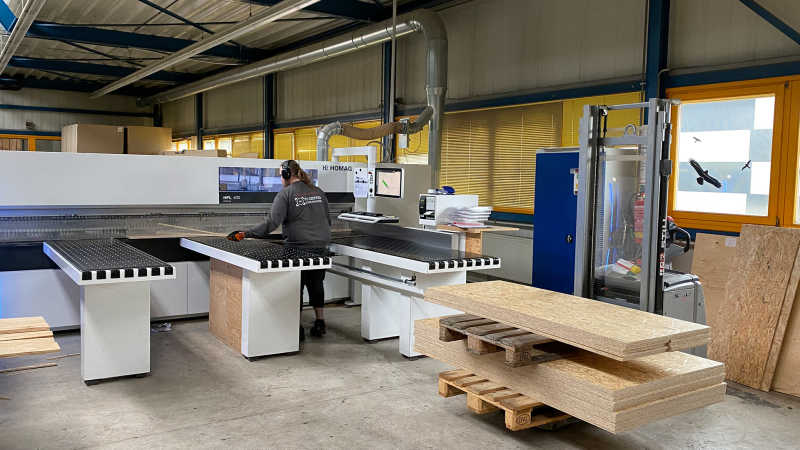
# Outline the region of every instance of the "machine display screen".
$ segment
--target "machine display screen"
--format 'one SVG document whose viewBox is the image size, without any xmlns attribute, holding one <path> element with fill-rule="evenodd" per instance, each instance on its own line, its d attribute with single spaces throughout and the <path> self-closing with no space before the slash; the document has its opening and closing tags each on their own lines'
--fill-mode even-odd
<svg viewBox="0 0 800 450">
<path fill-rule="evenodd" d="M 283 188 L 279 168 L 219 167 L 219 203 L 271 203 L 276 195 Z M 318 185 L 318 173 L 316 169 L 306 170 L 314 185 Z"/>
<path fill-rule="evenodd" d="M 376 168 L 375 195 L 378 196 L 397 198 L 402 198 L 402 169 L 392 168 Z"/>
</svg>

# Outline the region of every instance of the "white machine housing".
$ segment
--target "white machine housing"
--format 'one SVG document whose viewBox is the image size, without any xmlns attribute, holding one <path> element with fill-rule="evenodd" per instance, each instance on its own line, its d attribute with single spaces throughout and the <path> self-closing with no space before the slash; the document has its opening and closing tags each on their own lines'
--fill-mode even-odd
<svg viewBox="0 0 800 450">
<path fill-rule="evenodd" d="M 460 209 L 474 207 L 478 206 L 478 196 L 471 194 L 460 194 L 456 195 L 436 194 L 427 193 L 419 195 L 419 224 L 422 225 L 432 226 L 450 223 L 455 213 Z"/>
</svg>

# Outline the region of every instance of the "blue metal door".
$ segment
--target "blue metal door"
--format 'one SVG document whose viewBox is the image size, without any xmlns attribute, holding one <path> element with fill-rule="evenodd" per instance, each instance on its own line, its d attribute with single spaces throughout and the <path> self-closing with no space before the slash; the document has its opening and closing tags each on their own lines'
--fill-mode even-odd
<svg viewBox="0 0 800 450">
<path fill-rule="evenodd" d="M 539 151 L 536 156 L 535 198 L 534 210 L 532 282 L 535 287 L 571 294 L 574 288 L 575 239 L 577 204 L 577 183 L 578 151 L 565 150 L 563 151 Z"/>
</svg>

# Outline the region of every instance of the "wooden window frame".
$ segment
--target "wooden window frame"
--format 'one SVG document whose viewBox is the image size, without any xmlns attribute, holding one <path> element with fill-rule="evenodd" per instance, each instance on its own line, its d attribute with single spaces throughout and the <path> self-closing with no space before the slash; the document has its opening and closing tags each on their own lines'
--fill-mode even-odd
<svg viewBox="0 0 800 450">
<path fill-rule="evenodd" d="M 776 225 L 784 223 L 785 191 L 787 164 L 787 149 L 784 123 L 789 96 L 787 91 L 792 77 L 781 77 L 768 79 L 738 82 L 724 83 L 667 89 L 667 97 L 679 100 L 683 103 L 689 103 L 740 99 L 771 95 L 775 97 L 768 211 L 766 216 L 694 212 L 675 210 L 675 204 L 677 193 L 678 156 L 677 151 L 680 115 L 678 106 L 672 106 L 672 123 L 670 157 L 672 161 L 672 175 L 669 179 L 668 214 L 681 226 L 687 228 L 718 231 L 739 232 L 742 224 Z"/>
</svg>

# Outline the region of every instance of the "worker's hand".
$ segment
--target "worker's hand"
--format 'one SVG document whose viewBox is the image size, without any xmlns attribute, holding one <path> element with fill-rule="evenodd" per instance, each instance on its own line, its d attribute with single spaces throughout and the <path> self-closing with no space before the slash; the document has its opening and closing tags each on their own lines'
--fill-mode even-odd
<svg viewBox="0 0 800 450">
<path fill-rule="evenodd" d="M 244 239 L 245 237 L 245 232 L 243 231 L 234 231 L 227 235 L 227 239 L 229 240 L 236 241 L 240 241 Z"/>
</svg>

